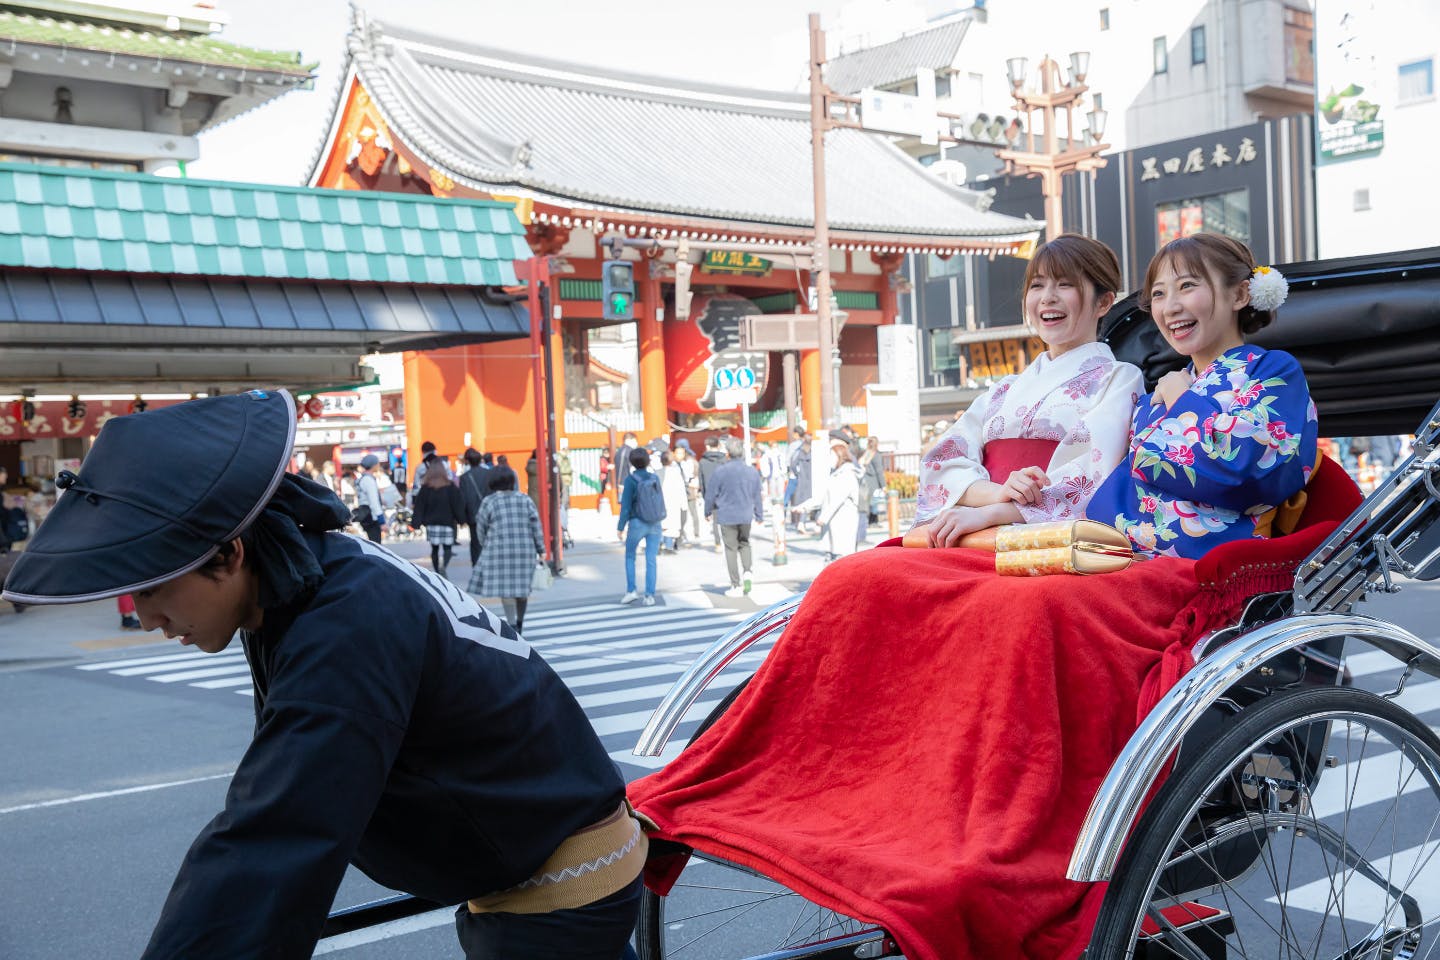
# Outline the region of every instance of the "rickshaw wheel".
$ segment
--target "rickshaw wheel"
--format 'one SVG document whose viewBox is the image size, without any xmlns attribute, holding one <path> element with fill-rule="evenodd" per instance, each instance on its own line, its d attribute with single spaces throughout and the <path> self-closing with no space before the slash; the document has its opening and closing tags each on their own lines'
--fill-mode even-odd
<svg viewBox="0 0 1440 960">
<path fill-rule="evenodd" d="M 1384 698 L 1360 690 L 1327 687 L 1276 694 L 1247 708 L 1193 761 L 1170 775 L 1139 822 L 1118 863 L 1093 934 L 1087 959 L 1178 957 L 1197 960 L 1264 956 L 1392 960 L 1428 955 L 1440 933 L 1440 740 L 1422 721 Z"/>
<path fill-rule="evenodd" d="M 821 907 L 750 869 L 713 858 L 693 855 L 668 896 L 661 897 L 647 888 L 642 893 L 635 944 L 640 960 L 668 960 L 672 958 L 743 958 L 785 949 L 803 951 L 788 955 L 816 960 L 852 960 L 857 956 L 899 956 L 891 941 L 878 929 Z M 687 748 L 721 717 L 750 682 L 747 677 L 716 704 L 691 737 Z M 864 936 L 870 951 L 858 954 L 855 943 L 838 944 L 826 942 L 856 934 Z"/>
</svg>

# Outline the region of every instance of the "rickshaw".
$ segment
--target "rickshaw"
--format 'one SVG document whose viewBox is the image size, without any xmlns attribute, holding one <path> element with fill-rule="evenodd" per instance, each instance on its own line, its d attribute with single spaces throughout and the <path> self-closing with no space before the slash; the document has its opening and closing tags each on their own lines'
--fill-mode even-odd
<svg viewBox="0 0 1440 960">
<path fill-rule="evenodd" d="M 1440 248 L 1405 253 L 1285 266 L 1292 292 L 1277 324 L 1253 339 L 1265 346 L 1282 346 L 1302 360 L 1325 435 L 1415 433 L 1414 452 L 1352 510 L 1359 493 L 1339 465 L 1325 461 L 1314 474 L 1306 511 L 1339 524 L 1295 569 L 1293 589 L 1253 596 L 1238 621 L 1203 637 L 1193 650 L 1195 664 L 1140 722 L 1093 798 L 1069 860 L 1068 879 L 1109 882 L 1086 957 L 1178 957 L 1195 960 L 1263 955 L 1351 960 L 1440 955 L 1440 740 L 1425 722 L 1394 702 L 1419 673 L 1440 679 L 1440 643 L 1356 610 L 1369 593 L 1395 593 L 1398 579 L 1440 580 L 1440 403 L 1440 284 Z M 888 932 L 810 903 L 753 869 L 694 854 L 666 897 L 646 891 L 636 942 L 642 960 L 691 957 L 772 960 L 901 956 L 901 947 Z M 713 679 L 782 634 L 802 601 L 798 595 L 760 612 L 722 637 L 695 660 L 653 714 L 633 752 L 658 757 Z M 1140 365 L 1150 384 L 1180 363 L 1131 296 L 1108 313 L 1100 329 L 1118 356 Z M 1359 657 L 1393 660 L 1394 687 L 1379 695 L 1356 688 L 1348 665 Z M 692 743 L 734 704 L 747 679 L 721 699 L 691 738 Z"/>
</svg>

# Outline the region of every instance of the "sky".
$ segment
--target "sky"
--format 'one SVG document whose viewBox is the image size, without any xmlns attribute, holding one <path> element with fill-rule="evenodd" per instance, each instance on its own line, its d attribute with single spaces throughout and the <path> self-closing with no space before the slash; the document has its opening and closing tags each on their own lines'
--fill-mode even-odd
<svg viewBox="0 0 1440 960">
<path fill-rule="evenodd" d="M 820 12 L 827 22 L 841 10 L 845 0 L 729 0 L 716 4 L 649 0 L 359 0 L 369 17 L 478 44 L 633 72 L 768 89 L 801 90 L 806 77 L 808 13 Z M 231 20 L 219 37 L 232 42 L 268 49 L 299 50 L 306 62 L 319 62 L 313 91 L 293 91 L 201 136 L 200 158 L 187 167 L 192 177 L 284 184 L 303 183 L 326 131 L 345 61 L 345 37 L 350 21 L 349 0 L 211 0 Z"/>
</svg>

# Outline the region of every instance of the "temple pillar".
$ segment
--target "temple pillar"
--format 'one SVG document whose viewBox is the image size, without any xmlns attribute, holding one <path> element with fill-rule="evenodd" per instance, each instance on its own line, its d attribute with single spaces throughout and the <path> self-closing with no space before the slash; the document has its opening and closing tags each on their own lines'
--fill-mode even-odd
<svg viewBox="0 0 1440 960">
<path fill-rule="evenodd" d="M 820 352 L 816 350 L 805 350 L 800 352 L 800 368 L 801 412 L 807 429 L 813 433 L 822 425 Z"/>
<path fill-rule="evenodd" d="M 639 344 L 639 370 L 641 407 L 644 425 L 642 441 L 652 439 L 668 432 L 668 404 L 662 322 L 664 312 L 659 280 L 649 268 L 651 263 L 642 260 L 636 267 L 635 273 L 641 293 L 636 312 L 637 337 Z"/>
<path fill-rule="evenodd" d="M 407 464 L 406 484 L 412 481 L 415 466 L 421 461 L 420 446 L 423 441 L 422 432 L 424 428 L 422 379 L 423 353 L 407 350 L 403 355 L 403 368 Z"/>
<path fill-rule="evenodd" d="M 881 324 L 894 324 L 898 316 L 898 296 L 893 278 L 896 276 L 903 261 L 903 253 L 882 253 L 871 252 L 870 256 L 872 260 L 881 270 L 878 287 L 878 301 L 882 317 Z"/>
</svg>

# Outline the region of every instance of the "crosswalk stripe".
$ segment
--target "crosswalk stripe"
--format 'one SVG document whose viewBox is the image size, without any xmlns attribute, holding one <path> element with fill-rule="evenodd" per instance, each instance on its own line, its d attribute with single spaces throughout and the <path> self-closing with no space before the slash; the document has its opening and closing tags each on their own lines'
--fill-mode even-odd
<svg viewBox="0 0 1440 960">
<path fill-rule="evenodd" d="M 107 671 L 117 676 L 136 676 L 148 674 L 161 674 L 180 667 L 184 667 L 193 664 L 215 664 L 222 663 L 231 664 L 238 663 L 243 665 L 245 661 L 243 653 L 235 654 L 222 654 L 212 657 L 196 658 L 188 663 L 149 664 L 118 669 Z"/>
<path fill-rule="evenodd" d="M 673 684 L 664 683 L 609 692 L 583 695 L 576 698 L 582 707 L 587 710 L 619 703 L 641 702 L 652 699 L 657 703 L 669 690 Z M 735 671 L 718 675 L 712 682 L 712 686 L 727 689 L 748 675 L 749 671 Z M 646 720 L 653 711 L 653 706 L 652 710 L 646 713 Z M 643 730 L 644 722 L 635 731 Z"/>
<path fill-rule="evenodd" d="M 547 661 L 563 657 L 575 650 L 596 647 L 617 650 L 652 647 L 658 643 L 679 637 L 679 633 L 668 632 L 660 635 L 634 636 L 621 631 L 614 639 L 601 636 L 592 637 L 588 642 L 577 641 L 553 644 L 537 648 Z M 726 630 L 727 623 L 701 622 L 677 624 L 672 628 L 684 631 L 694 637 L 696 629 L 716 638 Z"/>
<path fill-rule="evenodd" d="M 199 659 L 210 655 L 198 651 L 185 651 L 187 652 L 169 654 L 165 655 L 90 663 L 79 665 L 75 668 L 84 671 L 92 671 L 109 670 L 116 667 L 134 666 L 151 663 L 163 663 Z"/>
<path fill-rule="evenodd" d="M 616 602 L 602 603 L 579 607 L 569 607 L 556 610 L 538 610 L 527 612 L 525 619 L 530 622 L 553 623 L 569 622 L 573 620 L 594 620 L 594 614 L 606 612 L 617 613 L 628 609 Z M 667 608 L 655 607 L 643 609 L 662 610 Z"/>
<path fill-rule="evenodd" d="M 594 656 L 612 653 L 617 657 L 625 656 L 632 648 L 615 645 L 599 644 L 601 645 L 577 645 L 568 649 L 568 653 L 578 656 Z M 719 632 L 712 627 L 670 635 L 666 639 L 674 641 L 707 637 L 713 639 L 719 636 Z M 702 644 L 691 648 L 697 651 L 703 650 L 706 645 Z M 679 648 L 664 648 L 672 651 Z M 556 662 L 547 657 L 547 661 Z M 635 651 L 638 653 L 647 651 Z"/>
<path fill-rule="evenodd" d="M 161 674 L 148 676 L 146 679 L 153 682 L 172 683 L 221 676 L 242 674 L 248 677 L 250 674 L 249 665 L 243 660 L 237 663 L 214 666 L 174 673 Z"/>
<path fill-rule="evenodd" d="M 204 689 L 221 689 L 240 686 L 248 686 L 253 682 L 248 670 L 243 676 L 233 676 L 193 683 L 192 686 Z"/>
<path fill-rule="evenodd" d="M 1388 909 L 1393 909 L 1393 903 L 1386 891 L 1358 874 L 1337 871 L 1334 880 L 1327 876 L 1288 891 L 1285 896 L 1287 907 L 1319 912 L 1334 911 L 1337 888 L 1342 892 L 1345 913 L 1353 918 L 1371 920 L 1379 917 Z M 1440 888 L 1440 840 L 1433 840 L 1385 857 L 1369 861 L 1381 875 L 1391 877 L 1394 884 L 1414 895 Z M 1269 903 L 1278 903 L 1278 898 L 1271 897 Z M 1433 913 L 1426 920 L 1434 920 Z"/>
<path fill-rule="evenodd" d="M 597 630 L 572 632 L 568 629 L 558 630 L 534 631 L 527 628 L 522 634 L 528 642 L 538 645 L 547 641 L 561 640 L 565 642 L 595 640 L 618 636 L 632 637 L 639 631 L 649 631 L 659 628 L 670 629 L 680 624 L 713 622 L 726 623 L 739 621 L 741 614 L 721 614 L 716 611 L 683 610 L 637 622 L 609 622 Z"/>
</svg>

